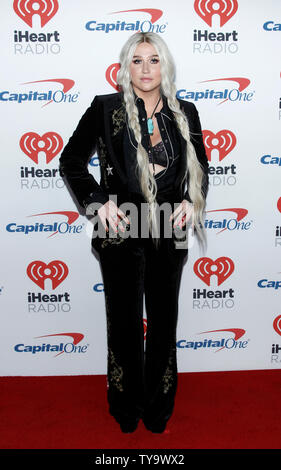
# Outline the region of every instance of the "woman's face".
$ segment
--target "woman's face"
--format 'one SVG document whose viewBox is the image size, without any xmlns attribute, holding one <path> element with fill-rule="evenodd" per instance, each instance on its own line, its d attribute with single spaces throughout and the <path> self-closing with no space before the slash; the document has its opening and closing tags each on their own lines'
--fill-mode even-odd
<svg viewBox="0 0 281 470">
<path fill-rule="evenodd" d="M 161 82 L 160 61 L 159 57 L 154 47 L 150 44 L 146 42 L 142 42 L 142 43 L 138 45 L 135 51 L 132 61 L 130 65 L 131 81 L 135 91 L 138 95 L 138 92 L 150 92 L 160 87 Z"/>
</svg>

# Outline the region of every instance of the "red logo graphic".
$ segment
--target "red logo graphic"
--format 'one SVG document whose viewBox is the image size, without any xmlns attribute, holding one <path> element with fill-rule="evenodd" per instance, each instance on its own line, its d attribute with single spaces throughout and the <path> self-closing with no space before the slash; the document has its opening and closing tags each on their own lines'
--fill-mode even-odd
<svg viewBox="0 0 281 470">
<path fill-rule="evenodd" d="M 58 0 L 14 0 L 13 7 L 15 12 L 26 24 L 32 28 L 32 19 L 35 14 L 40 16 L 41 22 L 41 27 L 44 27 L 58 11 Z"/>
<path fill-rule="evenodd" d="M 148 13 L 151 17 L 150 21 L 152 24 L 156 22 L 163 14 L 163 11 L 158 9 L 134 9 L 132 10 L 126 10 L 122 11 L 112 12 L 112 14 L 130 12 L 143 12 Z"/>
<path fill-rule="evenodd" d="M 20 140 L 20 147 L 23 152 L 32 160 L 38 165 L 38 152 L 44 151 L 46 155 L 46 163 L 48 164 L 61 150 L 63 146 L 63 141 L 60 135 L 55 132 L 48 132 L 41 136 L 34 132 L 28 132 L 23 135 Z"/>
<path fill-rule="evenodd" d="M 118 63 L 114 63 L 107 68 L 106 73 L 106 80 L 118 93 L 119 89 L 117 82 L 117 74 L 120 68 L 120 64 Z"/>
<path fill-rule="evenodd" d="M 277 202 L 277 207 L 280 213 L 281 211 L 281 197 L 280 197 Z"/>
<path fill-rule="evenodd" d="M 209 161 L 211 161 L 211 154 L 212 150 L 217 149 L 219 153 L 219 161 L 223 160 L 228 154 L 232 151 L 236 144 L 236 136 L 232 131 L 224 129 L 220 131 L 215 134 L 209 130 L 203 130 L 203 135 L 204 143 L 207 155 Z"/>
<path fill-rule="evenodd" d="M 212 25 L 212 19 L 213 15 L 218 14 L 220 18 L 220 27 L 224 26 L 237 11 L 238 7 L 238 0 L 195 0 L 194 4 L 194 8 L 197 14 L 211 27 Z"/>
<path fill-rule="evenodd" d="M 143 318 L 143 322 L 144 334 L 144 340 L 146 339 L 147 325 L 147 319 Z"/>
<path fill-rule="evenodd" d="M 62 79 L 52 79 L 42 80 L 27 82 L 22 83 L 23 85 L 25 84 L 38 83 L 53 82 L 57 83 L 56 82 L 60 83 L 63 87 L 62 93 L 63 91 L 64 95 L 66 93 L 74 86 L 75 82 L 74 80 L 70 79 L 66 79 L 60 78 Z M 42 106 L 43 107 L 44 107 L 51 103 L 54 100 L 50 100 L 50 101 Z"/>
<path fill-rule="evenodd" d="M 38 338 L 42 338 L 56 336 L 68 336 L 72 337 L 73 341 L 72 345 L 76 345 L 80 342 L 81 342 L 84 337 L 84 335 L 80 333 L 60 333 L 58 334 L 46 335 L 35 337 L 36 339 Z M 61 352 L 54 356 L 56 357 L 65 352 L 63 351 L 61 351 Z"/>
<path fill-rule="evenodd" d="M 67 265 L 63 262 L 59 260 L 55 260 L 47 264 L 40 260 L 37 260 L 30 263 L 27 268 L 27 274 L 30 279 L 42 289 L 44 290 L 44 283 L 47 278 L 51 279 L 52 285 L 52 289 L 56 289 L 57 286 L 62 283 L 67 276 L 69 271 Z"/>
<path fill-rule="evenodd" d="M 237 328 L 233 328 L 235 329 L 224 329 L 212 330 L 199 333 L 197 334 L 202 334 L 216 332 L 229 332 L 234 334 L 234 340 L 237 341 L 245 334 L 246 330 Z M 225 346 L 222 347 L 216 351 L 217 352 L 225 348 Z"/>
<path fill-rule="evenodd" d="M 237 219 L 236 217 L 237 222 L 241 221 L 248 213 L 248 210 L 241 208 L 228 208 L 226 209 L 221 209 L 206 211 L 206 213 L 212 212 L 216 212 L 227 211 L 236 213 Z M 226 227 L 225 227 L 216 234 L 218 234 L 222 232 L 228 228 Z"/>
<path fill-rule="evenodd" d="M 276 332 L 281 336 L 281 315 L 280 315 L 274 319 L 273 326 Z"/>
<path fill-rule="evenodd" d="M 214 261 L 210 258 L 206 257 L 202 257 L 197 260 L 194 265 L 194 271 L 197 276 L 206 284 L 210 287 L 210 280 L 212 275 L 216 275 L 218 282 L 218 286 L 224 282 L 232 273 L 234 270 L 234 263 L 230 258 L 226 257 L 222 257 L 218 258 Z"/>
</svg>

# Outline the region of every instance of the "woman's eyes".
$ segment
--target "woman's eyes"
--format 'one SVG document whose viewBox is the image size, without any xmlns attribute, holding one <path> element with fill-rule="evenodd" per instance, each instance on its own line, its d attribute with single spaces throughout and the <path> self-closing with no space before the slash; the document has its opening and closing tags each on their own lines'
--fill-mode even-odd
<svg viewBox="0 0 281 470">
<path fill-rule="evenodd" d="M 159 62 L 159 59 L 153 58 L 149 61 L 151 62 L 149 63 L 156 64 Z M 134 59 L 133 62 L 135 64 L 139 64 L 141 63 L 141 59 Z"/>
</svg>

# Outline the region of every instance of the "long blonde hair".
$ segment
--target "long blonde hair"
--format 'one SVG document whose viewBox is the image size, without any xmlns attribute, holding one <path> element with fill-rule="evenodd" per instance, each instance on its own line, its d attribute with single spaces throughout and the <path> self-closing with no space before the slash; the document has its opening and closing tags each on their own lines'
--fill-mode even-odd
<svg viewBox="0 0 281 470">
<path fill-rule="evenodd" d="M 133 132 L 138 145 L 137 150 L 137 172 L 142 192 L 145 199 L 149 203 L 148 218 L 149 229 L 152 234 L 158 234 L 156 211 L 157 204 L 156 200 L 157 186 L 154 176 L 150 173 L 148 155 L 141 142 L 142 138 L 138 109 L 135 103 L 134 91 L 131 82 L 130 67 L 136 47 L 143 42 L 147 42 L 153 46 L 156 50 L 160 60 L 161 79 L 160 92 L 166 96 L 168 105 L 174 115 L 178 128 L 186 142 L 186 147 L 187 169 L 181 183 L 182 185 L 189 172 L 189 180 L 188 189 L 189 195 L 194 205 L 194 213 L 193 220 L 195 231 L 199 238 L 199 243 L 204 245 L 206 241 L 206 236 L 204 227 L 203 216 L 205 205 L 205 200 L 201 191 L 203 176 L 203 171 L 200 163 L 197 158 L 193 145 L 191 142 L 188 122 L 184 113 L 180 108 L 180 104 L 176 97 L 175 74 L 175 66 L 173 58 L 164 40 L 156 33 L 149 32 L 145 33 L 135 33 L 127 40 L 122 49 L 120 55 L 120 68 L 117 75 L 117 84 L 122 87 L 128 120 L 128 124 Z M 156 246 L 158 246 L 158 238 L 152 237 Z"/>
</svg>

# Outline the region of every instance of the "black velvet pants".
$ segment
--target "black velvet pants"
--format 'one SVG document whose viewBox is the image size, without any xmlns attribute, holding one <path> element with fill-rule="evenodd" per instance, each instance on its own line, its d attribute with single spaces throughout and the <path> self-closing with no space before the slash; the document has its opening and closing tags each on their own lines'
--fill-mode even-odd
<svg viewBox="0 0 281 470">
<path fill-rule="evenodd" d="M 177 363 L 176 334 L 178 315 L 178 298 L 183 267 L 188 250 L 175 248 L 174 239 L 160 237 L 160 247 L 156 248 L 150 235 L 149 238 L 129 238 L 122 243 L 107 245 L 105 249 L 100 249 L 100 261 L 103 278 L 107 321 L 107 340 L 108 346 L 107 369 L 107 395 L 110 413 L 118 423 L 129 422 L 142 418 L 145 425 L 160 425 L 168 421 L 173 411 L 177 386 Z M 143 317 L 144 305 L 148 323 L 145 328 Z"/>
</svg>

